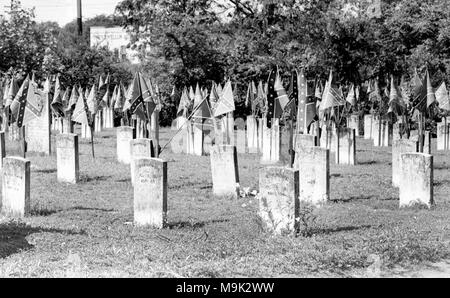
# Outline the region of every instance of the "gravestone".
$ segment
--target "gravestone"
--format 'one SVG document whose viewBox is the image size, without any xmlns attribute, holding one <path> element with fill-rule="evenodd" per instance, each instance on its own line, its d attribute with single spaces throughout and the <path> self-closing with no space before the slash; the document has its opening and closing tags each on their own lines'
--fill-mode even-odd
<svg viewBox="0 0 450 298">
<path fill-rule="evenodd" d="M 117 160 L 122 163 L 126 164 L 130 164 L 131 160 L 130 145 L 130 141 L 134 139 L 135 130 L 131 127 L 127 126 L 122 126 L 117 128 Z"/>
<path fill-rule="evenodd" d="M 439 123 L 437 123 L 437 150 L 441 151 L 442 150 L 449 150 L 449 127 L 444 118 L 443 117 L 443 121 Z"/>
<path fill-rule="evenodd" d="M 296 153 L 299 152 L 300 148 L 303 147 L 313 147 L 317 145 L 317 137 L 313 135 L 305 134 L 294 134 L 294 149 Z M 298 169 L 297 160 L 295 157 L 293 167 L 297 169 Z"/>
<path fill-rule="evenodd" d="M 5 132 L 0 132 L 0 172 L 3 167 L 3 158 L 7 157 L 6 156 L 5 138 Z"/>
<path fill-rule="evenodd" d="M 348 123 L 347 127 L 355 130 L 355 136 L 359 137 L 357 136 L 361 135 L 359 133 L 359 116 L 357 115 L 350 115 L 350 117 L 348 119 Z"/>
<path fill-rule="evenodd" d="M 273 120 L 272 118 L 272 122 L 271 133 L 272 131 L 271 138 L 271 149 L 270 156 L 271 163 L 276 163 L 280 161 L 281 157 L 281 132 L 278 118 L 274 118 Z"/>
<path fill-rule="evenodd" d="M 393 139 L 392 133 L 393 135 L 392 125 L 389 121 L 383 120 L 382 122 L 381 141 L 381 146 L 386 147 L 388 147 L 392 145 L 392 137 Z"/>
<path fill-rule="evenodd" d="M 248 151 L 251 155 L 252 154 L 258 153 L 258 132 L 257 121 L 255 117 L 253 116 L 247 116 L 247 122 L 246 120 L 247 128 L 247 137 Z"/>
<path fill-rule="evenodd" d="M 394 125 L 393 123 L 392 134 L 392 141 L 394 142 L 396 140 L 402 139 L 402 137 L 400 133 L 400 125 L 399 123 L 395 123 Z"/>
<path fill-rule="evenodd" d="M 223 146 L 215 145 L 217 146 L 212 146 L 210 154 L 213 189 L 213 194 L 217 196 L 229 196 L 235 198 L 239 198 L 239 179 L 238 164 L 236 148 L 230 145 L 221 145 Z"/>
<path fill-rule="evenodd" d="M 320 206 L 324 204 L 329 200 L 330 192 L 330 184 L 329 180 L 330 174 L 329 150 L 321 147 L 311 147 L 301 146 L 296 148 L 296 164 L 298 165 L 299 173 L 299 179 L 300 203 L 305 202 L 316 206 Z"/>
<path fill-rule="evenodd" d="M 91 128 L 90 126 L 83 124 L 81 124 L 81 137 L 82 139 L 86 139 L 90 140 L 91 138 L 92 133 Z"/>
<path fill-rule="evenodd" d="M 262 118 L 258 119 L 258 129 L 257 127 L 258 133 L 258 152 L 261 153 L 263 152 L 263 141 L 264 131 L 264 127 L 266 127 L 264 119 L 260 119 Z"/>
<path fill-rule="evenodd" d="M 56 136 L 57 166 L 57 178 L 58 182 L 70 183 L 75 184 L 79 181 L 79 157 L 78 134 L 60 134 Z"/>
<path fill-rule="evenodd" d="M 434 204 L 433 197 L 433 156 L 428 154 L 418 153 L 403 153 L 400 158 L 401 160 L 401 171 L 399 185 L 400 207 L 406 207 L 416 205 L 424 205 L 429 208 Z"/>
<path fill-rule="evenodd" d="M 263 126 L 262 131 L 262 148 L 261 163 L 271 163 L 271 143 L 272 133 L 271 129 L 266 126 Z"/>
<path fill-rule="evenodd" d="M 356 165 L 356 145 L 355 130 L 348 128 L 340 128 L 338 131 L 339 138 L 338 136 L 336 144 L 335 161 L 338 164 Z"/>
<path fill-rule="evenodd" d="M 27 146 L 27 152 L 33 152 L 42 153 L 46 155 L 51 155 L 52 152 L 51 147 L 51 123 L 50 102 L 48 97 L 48 93 L 41 93 L 42 102 L 43 106 L 39 117 L 36 118 L 27 123 L 25 127 L 25 131 Z"/>
<path fill-rule="evenodd" d="M 7 157 L 3 159 L 2 182 L 2 190 L 1 213 L 7 217 L 22 218 L 30 214 L 30 161 L 19 157 Z"/>
<path fill-rule="evenodd" d="M 373 119 L 373 115 L 369 114 L 365 114 L 367 115 L 364 115 L 364 139 L 368 140 L 372 139 L 372 131 L 373 125 L 372 123 Z"/>
<path fill-rule="evenodd" d="M 237 129 L 236 132 L 236 146 L 237 152 L 241 154 L 245 154 L 246 152 L 246 140 L 247 138 L 245 128 L 245 122 L 242 118 L 238 118 L 235 122 L 235 125 Z"/>
<path fill-rule="evenodd" d="M 275 167 L 267 167 L 260 170 L 259 183 L 259 187 L 260 193 L 258 197 L 259 203 L 259 215 L 266 229 L 276 234 L 290 234 L 296 232 L 299 223 L 295 220 L 299 217 L 299 171 L 291 168 Z"/>
<path fill-rule="evenodd" d="M 381 121 L 378 117 L 374 117 L 372 120 L 372 133 L 373 143 L 374 147 L 378 147 L 382 146 L 382 139 L 381 141 L 382 133 L 382 119 Z"/>
<path fill-rule="evenodd" d="M 408 153 L 416 153 L 418 150 L 418 142 L 414 140 L 408 139 L 400 139 L 398 140 L 394 140 L 392 147 L 392 182 L 393 186 L 398 187 L 400 183 L 401 167 L 401 154 Z"/>
<path fill-rule="evenodd" d="M 201 124 L 194 124 L 193 127 L 193 140 L 194 144 L 193 147 L 194 151 L 193 154 L 199 156 L 203 156 L 204 154 L 204 150 L 203 146 L 204 140 L 204 133 Z"/>
<path fill-rule="evenodd" d="M 193 136 L 192 125 L 190 121 L 187 121 L 184 129 L 183 130 L 183 135 L 184 153 L 189 154 L 194 154 L 194 141 Z"/>
<path fill-rule="evenodd" d="M 152 140 L 147 138 L 141 138 L 137 139 L 134 139 L 130 141 L 130 147 L 131 161 L 130 165 L 131 171 L 131 181 L 133 185 L 134 183 L 135 165 L 135 160 L 143 158 L 151 158 L 155 157 L 154 149 Z"/>
<path fill-rule="evenodd" d="M 95 115 L 95 120 L 94 131 L 98 133 L 103 131 L 103 121 L 102 117 L 103 111 L 99 110 Z"/>
<path fill-rule="evenodd" d="M 148 226 L 161 229 L 167 225 L 167 162 L 163 160 L 154 158 L 141 158 L 134 160 L 135 165 L 134 200 L 134 223 L 138 226 Z"/>
</svg>

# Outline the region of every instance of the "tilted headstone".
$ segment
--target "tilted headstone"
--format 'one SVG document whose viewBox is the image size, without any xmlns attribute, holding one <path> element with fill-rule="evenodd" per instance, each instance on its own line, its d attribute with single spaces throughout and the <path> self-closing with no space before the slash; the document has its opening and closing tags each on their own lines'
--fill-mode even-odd
<svg viewBox="0 0 450 298">
<path fill-rule="evenodd" d="M 364 139 L 368 140 L 372 139 L 372 131 L 373 125 L 372 123 L 373 119 L 373 115 L 369 114 L 365 114 L 367 115 L 364 115 Z"/>
<path fill-rule="evenodd" d="M 35 152 L 42 153 L 47 155 L 51 155 L 52 151 L 51 144 L 51 123 L 50 102 L 48 97 L 48 93 L 42 93 L 45 95 L 41 98 L 43 99 L 43 104 L 40 116 L 32 120 L 26 124 L 25 128 L 27 147 L 27 152 Z"/>
<path fill-rule="evenodd" d="M 143 158 L 135 160 L 135 171 L 134 196 L 134 223 L 138 226 L 149 226 L 160 229 L 165 227 L 167 224 L 167 162 L 163 160 L 154 158 Z"/>
<path fill-rule="evenodd" d="M 257 153 L 258 153 L 258 134 L 257 119 L 253 116 L 247 116 L 247 122 L 246 120 L 247 128 L 247 136 L 248 152 L 252 154 Z"/>
<path fill-rule="evenodd" d="M 134 136 L 135 132 L 133 128 L 133 127 L 126 126 L 122 126 L 117 128 L 116 133 L 117 131 L 117 160 L 122 163 L 126 164 L 130 164 L 131 160 L 130 143 L 130 141 L 134 139 Z"/>
<path fill-rule="evenodd" d="M 321 147 L 309 147 L 304 146 L 296 148 L 296 164 L 298 165 L 299 173 L 300 204 L 304 202 L 318 206 L 325 204 L 329 200 L 330 192 L 330 184 L 329 180 L 330 174 L 329 150 Z"/>
<path fill-rule="evenodd" d="M 276 234 L 288 234 L 295 233 L 298 228 L 298 223 L 296 220 L 299 215 L 299 171 L 291 168 L 275 167 L 267 167 L 260 170 L 259 181 L 259 188 L 260 192 L 258 197 L 259 203 L 259 215 L 266 229 Z"/>
<path fill-rule="evenodd" d="M 5 138 L 5 132 L 0 132 L 0 172 L 3 167 L 3 158 L 7 157 L 6 156 Z"/>
<path fill-rule="evenodd" d="M 425 205 L 429 208 L 434 204 L 433 195 L 433 156 L 428 154 L 420 153 L 403 153 L 400 158 L 401 160 L 401 170 L 399 187 L 400 207 L 406 207 L 416 205 Z"/>
<path fill-rule="evenodd" d="M 237 155 L 236 148 L 230 145 L 215 145 L 217 146 L 212 146 L 210 154 L 213 189 L 213 194 L 217 196 L 229 196 L 235 198 L 239 198 L 239 176 Z"/>
<path fill-rule="evenodd" d="M 355 130 L 348 128 L 341 128 L 337 131 L 339 136 L 336 143 L 335 162 L 338 164 L 356 165 L 356 145 Z"/>
<path fill-rule="evenodd" d="M 2 190 L 1 213 L 7 217 L 22 218 L 30 214 L 30 161 L 19 157 L 7 157 L 3 159 L 2 182 Z"/>
<path fill-rule="evenodd" d="M 56 136 L 57 170 L 57 178 L 58 182 L 70 183 L 75 184 L 79 181 L 79 155 L 78 134 L 60 134 Z"/>
<path fill-rule="evenodd" d="M 406 153 L 416 153 L 418 150 L 418 142 L 414 140 L 408 139 L 401 139 L 397 140 L 394 140 L 392 147 L 392 185 L 398 187 L 400 183 L 401 167 L 401 162 L 400 155 Z"/>
<path fill-rule="evenodd" d="M 152 140 L 147 138 L 140 138 L 138 139 L 134 139 L 130 141 L 130 147 L 131 161 L 130 165 L 131 173 L 131 181 L 133 185 L 134 183 L 135 163 L 134 161 L 138 159 L 145 158 L 151 158 L 155 157 L 154 149 Z"/>
</svg>

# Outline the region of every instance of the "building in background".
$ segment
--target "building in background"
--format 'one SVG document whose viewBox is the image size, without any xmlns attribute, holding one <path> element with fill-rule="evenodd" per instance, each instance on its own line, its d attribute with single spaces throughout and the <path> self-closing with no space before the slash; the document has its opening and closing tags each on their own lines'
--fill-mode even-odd
<svg viewBox="0 0 450 298">
<path fill-rule="evenodd" d="M 136 64 L 140 63 L 138 56 L 138 52 L 130 47 L 132 42 L 131 34 L 123 28 L 119 26 L 113 27 L 106 27 L 94 26 L 90 28 L 90 47 L 107 47 L 111 51 L 115 52 L 117 56 L 121 59 L 128 59 L 131 63 Z"/>
</svg>

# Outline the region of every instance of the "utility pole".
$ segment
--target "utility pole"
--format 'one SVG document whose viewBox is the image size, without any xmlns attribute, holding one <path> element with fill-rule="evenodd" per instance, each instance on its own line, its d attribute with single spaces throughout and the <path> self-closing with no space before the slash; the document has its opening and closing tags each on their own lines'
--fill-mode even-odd
<svg viewBox="0 0 450 298">
<path fill-rule="evenodd" d="M 82 30 L 83 32 L 82 25 L 82 0 L 77 0 L 77 21 L 78 35 L 81 36 L 82 36 Z"/>
</svg>

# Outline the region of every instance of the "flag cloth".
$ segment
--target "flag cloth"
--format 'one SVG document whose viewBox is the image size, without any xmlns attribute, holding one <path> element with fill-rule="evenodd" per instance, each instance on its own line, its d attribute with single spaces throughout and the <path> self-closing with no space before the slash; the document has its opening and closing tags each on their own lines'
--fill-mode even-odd
<svg viewBox="0 0 450 298">
<path fill-rule="evenodd" d="M 15 98 L 11 106 L 11 111 L 14 116 L 15 122 L 19 128 L 20 128 L 27 124 L 31 121 L 41 116 L 44 104 L 44 98 L 45 94 L 38 89 L 38 85 L 34 82 L 30 81 L 29 77 L 27 76 Z"/>
<path fill-rule="evenodd" d="M 275 80 L 275 84 L 274 88 L 277 95 L 275 99 L 275 108 L 274 117 L 277 118 L 281 118 L 284 111 L 289 101 L 289 99 L 286 91 L 283 86 L 281 78 L 277 69 L 277 75 Z"/>
<path fill-rule="evenodd" d="M 248 85 L 245 103 L 246 108 L 250 107 L 252 112 L 252 115 L 254 115 L 255 109 L 255 101 L 257 96 L 257 92 L 255 84 L 252 80 Z"/>
<path fill-rule="evenodd" d="M 401 97 L 401 93 L 400 93 L 396 84 L 393 76 L 391 76 L 390 88 L 389 97 L 389 108 L 387 113 L 394 113 L 397 115 L 401 115 L 406 107 Z"/>
<path fill-rule="evenodd" d="M 356 106 L 356 97 L 355 92 L 354 85 L 352 84 L 346 98 L 346 101 L 352 106 Z"/>
<path fill-rule="evenodd" d="M 212 112 L 210 106 L 208 102 L 207 97 L 204 97 L 203 99 L 197 106 L 194 110 L 192 116 L 191 115 L 192 123 L 195 125 L 200 125 L 205 126 L 203 125 L 211 126 L 214 124 L 211 122 L 215 120 L 213 119 L 212 118 Z"/>
<path fill-rule="evenodd" d="M 122 112 L 124 107 L 125 99 L 125 88 L 122 83 L 120 83 L 115 97 L 114 108 L 115 110 L 119 110 Z"/>
<path fill-rule="evenodd" d="M 412 82 L 413 86 L 413 95 L 412 106 L 420 112 L 424 113 L 428 107 L 436 101 L 434 90 L 431 85 L 429 74 L 427 68 L 423 81 L 420 81 L 417 71 L 415 75 Z"/>
<path fill-rule="evenodd" d="M 214 111 L 216 107 L 218 101 L 220 97 L 219 98 L 219 94 L 217 90 L 217 86 L 215 82 L 213 82 L 212 85 L 209 98 L 210 100 L 211 105 L 211 109 Z"/>
<path fill-rule="evenodd" d="M 203 99 L 201 91 L 199 87 L 198 82 L 195 89 L 194 98 L 194 105 L 193 103 L 194 110 L 201 102 L 202 104 Z"/>
<path fill-rule="evenodd" d="M 294 70 L 293 72 L 292 70 L 290 84 L 288 92 L 289 99 L 289 103 L 287 104 L 286 109 L 290 109 L 292 115 L 296 112 L 298 104 L 299 91 L 298 80 L 298 74 L 296 70 Z"/>
<path fill-rule="evenodd" d="M 194 87 L 190 86 L 189 93 L 189 97 L 190 101 L 194 102 L 195 97 L 195 93 L 193 88 Z"/>
<path fill-rule="evenodd" d="M 140 84 L 142 100 L 142 104 L 138 108 L 137 112 L 139 113 L 139 109 L 141 109 L 141 108 L 145 111 L 146 117 L 145 119 L 150 119 L 157 105 L 157 103 L 154 99 L 154 92 L 150 81 L 148 84 L 139 73 L 140 80 Z M 139 118 L 143 119 L 142 117 Z"/>
<path fill-rule="evenodd" d="M 76 104 L 78 100 L 79 95 L 78 94 L 77 87 L 75 86 L 73 86 L 67 107 L 66 111 L 73 111 L 75 108 Z"/>
<path fill-rule="evenodd" d="M 299 75 L 298 76 L 298 90 L 299 88 L 298 96 L 297 117 L 297 132 L 299 133 L 304 132 L 306 124 L 306 114 L 307 92 L 307 81 L 302 68 Z"/>
<path fill-rule="evenodd" d="M 314 96 L 319 100 L 323 99 L 322 98 L 322 93 L 323 87 L 321 82 L 317 80 L 315 90 L 315 94 Z"/>
<path fill-rule="evenodd" d="M 139 77 L 138 73 L 136 73 L 134 78 L 127 91 L 125 103 L 123 109 L 124 112 L 128 110 L 133 114 L 135 113 L 137 108 L 143 103 L 143 99 L 139 85 Z"/>
<path fill-rule="evenodd" d="M 184 88 L 181 95 L 180 101 L 177 112 L 177 117 L 182 117 L 180 116 L 187 117 L 190 105 L 190 101 L 187 89 L 185 88 Z"/>
<path fill-rule="evenodd" d="M 59 76 L 56 77 L 55 89 L 52 102 L 51 103 L 51 108 L 54 113 L 57 117 L 64 117 L 64 106 L 62 100 L 62 92 L 60 83 L 59 78 Z"/>
<path fill-rule="evenodd" d="M 51 81 L 49 76 L 47 76 L 46 81 L 44 83 L 43 88 L 43 92 L 48 93 L 52 92 L 51 91 Z"/>
<path fill-rule="evenodd" d="M 117 91 L 119 87 L 119 85 L 115 85 L 110 99 L 110 106 L 108 107 L 113 108 L 114 108 L 115 103 L 117 94 Z"/>
<path fill-rule="evenodd" d="M 257 96 L 255 100 L 256 102 L 256 108 L 264 117 L 267 111 L 266 105 L 267 103 L 267 97 L 265 92 L 264 89 L 262 81 L 259 81 L 259 83 L 257 89 Z"/>
<path fill-rule="evenodd" d="M 89 110 L 87 104 L 87 102 L 82 91 L 82 89 L 79 93 L 78 99 L 76 104 L 71 118 L 72 120 L 73 121 L 81 124 L 90 126 L 89 115 L 88 117 Z"/>
<path fill-rule="evenodd" d="M 271 128 L 272 120 L 273 119 L 275 114 L 274 114 L 277 94 L 274 87 L 275 85 L 276 76 L 276 72 L 272 70 L 269 74 L 269 76 L 267 86 L 267 92 L 265 92 L 267 95 L 267 102 L 265 107 L 266 111 L 267 125 L 268 128 Z"/>
<path fill-rule="evenodd" d="M 232 82 L 228 81 L 225 86 L 216 107 L 214 111 L 214 117 L 218 117 L 218 116 L 232 112 L 235 110 L 234 97 L 231 83 Z"/>
<path fill-rule="evenodd" d="M 96 84 L 94 84 L 91 88 L 88 96 L 86 102 L 87 100 L 87 105 L 90 113 L 94 116 L 97 112 L 99 107 L 98 108 Z"/>
<path fill-rule="evenodd" d="M 429 73 L 427 68 L 426 73 L 426 77 L 427 95 L 427 108 L 431 106 L 432 104 L 436 102 L 435 92 L 433 87 L 432 87 L 430 78 Z"/>
<path fill-rule="evenodd" d="M 10 106 L 19 90 L 19 86 L 17 82 L 13 77 L 10 81 L 9 87 L 8 89 L 5 93 L 6 99 L 4 103 L 6 108 L 7 107 Z"/>
<path fill-rule="evenodd" d="M 337 90 L 333 87 L 332 86 L 332 77 L 333 79 L 332 71 L 330 71 L 329 79 L 326 84 L 325 89 L 323 93 L 322 101 L 320 106 L 320 110 L 323 110 L 337 106 L 343 105 L 345 104 L 345 100 L 344 99 L 341 95 L 341 91 Z"/>
<path fill-rule="evenodd" d="M 435 93 L 436 101 L 438 102 L 439 106 L 439 108 L 446 111 L 450 111 L 449 93 L 448 93 L 445 82 L 442 82 L 438 89 L 437 89 Z"/>
</svg>

